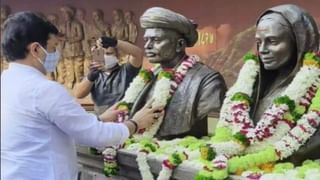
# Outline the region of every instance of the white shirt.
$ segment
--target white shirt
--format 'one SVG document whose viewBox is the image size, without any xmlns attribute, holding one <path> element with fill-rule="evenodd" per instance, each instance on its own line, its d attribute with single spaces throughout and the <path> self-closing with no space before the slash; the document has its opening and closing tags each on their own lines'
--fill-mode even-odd
<svg viewBox="0 0 320 180">
<path fill-rule="evenodd" d="M 86 112 L 68 93 L 64 87 L 53 81 L 49 81 L 42 73 L 33 67 L 16 63 L 10 63 L 9 69 L 3 72 L 1 76 L 1 180 L 8 180 L 75 180 L 77 176 L 75 142 L 86 145 L 101 148 L 107 146 L 121 144 L 128 138 L 129 134 L 128 128 L 122 124 L 99 122 L 95 116 Z"/>
</svg>

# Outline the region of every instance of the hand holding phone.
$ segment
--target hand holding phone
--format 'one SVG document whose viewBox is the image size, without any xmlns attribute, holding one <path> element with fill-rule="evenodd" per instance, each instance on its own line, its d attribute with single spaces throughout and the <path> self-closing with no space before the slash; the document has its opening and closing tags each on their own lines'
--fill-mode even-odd
<svg viewBox="0 0 320 180">
<path fill-rule="evenodd" d="M 104 49 L 100 47 L 94 46 L 92 49 L 92 61 L 95 62 L 104 62 Z"/>
</svg>

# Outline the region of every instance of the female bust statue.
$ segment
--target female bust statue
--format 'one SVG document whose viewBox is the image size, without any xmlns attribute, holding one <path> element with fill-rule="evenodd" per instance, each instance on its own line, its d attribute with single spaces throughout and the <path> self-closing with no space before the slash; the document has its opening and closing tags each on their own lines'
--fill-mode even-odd
<svg viewBox="0 0 320 180">
<path fill-rule="evenodd" d="M 303 58 L 305 53 L 319 50 L 319 36 L 316 24 L 313 18 L 300 7 L 293 5 L 281 5 L 266 10 L 260 17 L 257 22 L 256 38 L 258 54 L 261 69 L 258 81 L 256 84 L 255 93 L 255 104 L 252 112 L 254 123 L 257 123 L 263 113 L 272 102 L 273 98 L 280 96 L 282 92 L 286 89 L 301 67 Z M 320 158 L 320 153 L 315 151 L 320 149 L 320 140 L 316 141 L 316 137 L 320 135 L 319 130 L 317 130 L 316 135 L 313 136 L 306 146 L 300 149 L 297 153 L 297 155 L 293 155 L 291 159 L 294 163 L 309 158 Z"/>
</svg>

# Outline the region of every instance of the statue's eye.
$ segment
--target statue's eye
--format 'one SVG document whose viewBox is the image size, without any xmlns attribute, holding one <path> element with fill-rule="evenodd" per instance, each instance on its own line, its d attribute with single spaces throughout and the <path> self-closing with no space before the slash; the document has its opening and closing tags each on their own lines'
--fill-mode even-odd
<svg viewBox="0 0 320 180">
<path fill-rule="evenodd" d="M 258 46 L 261 45 L 261 40 L 256 40 L 256 43 Z"/>
</svg>

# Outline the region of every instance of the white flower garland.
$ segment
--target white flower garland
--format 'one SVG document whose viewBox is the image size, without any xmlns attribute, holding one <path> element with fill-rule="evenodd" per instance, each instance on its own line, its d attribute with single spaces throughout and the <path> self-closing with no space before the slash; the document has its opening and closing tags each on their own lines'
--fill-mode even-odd
<svg viewBox="0 0 320 180">
<path fill-rule="evenodd" d="M 232 122 L 234 122 L 229 119 L 232 119 L 231 108 L 236 105 L 234 104 L 237 102 L 232 102 L 231 100 L 232 96 L 238 92 L 239 92 L 249 95 L 247 96 L 251 96 L 253 91 L 253 87 L 257 76 L 260 71 L 260 67 L 258 63 L 255 60 L 251 59 L 252 60 L 247 60 L 241 69 L 237 80 L 235 84 L 228 90 L 220 112 L 220 118 L 217 125 L 217 128 L 222 127 L 228 127 L 233 126 Z M 246 110 L 249 111 L 250 109 Z"/>
<path fill-rule="evenodd" d="M 234 134 L 248 128 L 253 127 L 253 122 L 250 118 L 249 111 L 250 113 L 250 106 L 245 104 L 240 101 L 232 101 L 231 98 L 237 93 L 242 93 L 251 96 L 253 92 L 253 88 L 256 81 L 256 78 L 260 71 L 260 67 L 258 62 L 253 59 L 248 59 L 240 70 L 238 78 L 235 84 L 230 88 L 226 94 L 226 97 L 223 103 L 220 113 L 220 117 L 216 128 L 226 128 L 231 129 L 233 135 Z M 244 151 L 245 147 L 237 142 L 233 141 L 226 141 L 224 142 L 215 142 L 211 145 L 216 149 L 217 154 L 224 154 L 228 156 L 232 156 L 240 153 Z"/>
<path fill-rule="evenodd" d="M 136 160 L 139 168 L 140 173 L 142 177 L 142 179 L 148 180 L 152 180 L 154 179 L 152 174 L 150 170 L 150 168 L 147 162 L 147 153 L 145 152 L 139 151 L 141 152 L 138 152 Z"/>
<path fill-rule="evenodd" d="M 298 122 L 296 126 L 289 131 L 286 135 L 282 137 L 279 141 L 275 142 L 274 146 L 280 157 L 280 160 L 284 159 L 290 156 L 294 152 L 298 150 L 316 131 L 319 126 L 320 122 L 320 112 L 316 112 L 312 111 L 303 116 Z"/>
<path fill-rule="evenodd" d="M 127 90 L 126 90 L 124 98 L 121 100 L 128 103 L 134 103 L 136 99 L 145 86 L 147 82 L 140 76 L 139 75 L 134 78 L 134 79 L 130 84 Z"/>
<path fill-rule="evenodd" d="M 259 70 L 258 64 L 253 60 L 247 60 L 240 72 L 239 77 L 236 83 L 228 92 L 221 111 L 219 121 L 216 128 L 222 128 L 224 127 L 230 129 L 233 135 L 239 132 L 244 133 L 250 142 L 250 146 L 246 149 L 246 153 L 250 153 L 259 151 L 279 140 L 282 137 L 291 129 L 292 124 L 288 123 L 288 121 L 284 120 L 284 116 L 289 112 L 289 108 L 286 104 L 274 105 L 268 108 L 254 129 L 249 113 L 251 107 L 242 101 L 232 101 L 231 98 L 237 93 L 244 93 L 250 97 L 252 94 L 252 89 Z M 314 91 L 319 87 L 320 81 L 319 77 L 320 75 L 320 69 L 315 66 L 303 66 L 290 84 L 282 94 L 282 96 L 287 96 L 297 104 L 304 104 L 306 108 L 310 105 L 310 102 L 315 93 L 310 93 L 310 89 Z M 244 148 L 237 141 L 231 140 L 221 142 L 214 142 L 212 145 L 218 154 L 225 154 L 229 156 L 243 153 Z M 250 88 L 246 88 L 247 84 Z"/>
<path fill-rule="evenodd" d="M 179 85 L 190 68 L 192 68 L 199 58 L 195 56 L 191 56 L 182 62 L 180 66 L 177 69 L 174 74 L 174 79 L 172 80 L 171 81 L 165 78 L 161 78 L 161 79 L 157 81 L 153 95 L 154 101 L 152 105 L 155 106 L 164 106 L 167 104 L 168 100 L 173 94 Z M 141 135 L 137 134 L 138 135 L 134 135 L 134 138 L 138 140 L 147 138 L 149 139 L 153 137 L 155 135 L 159 128 L 162 122 L 164 117 L 162 116 L 158 118 L 158 121 Z M 137 156 L 137 160 L 139 166 L 139 164 L 143 165 L 147 165 L 147 154 L 145 153 L 138 153 Z M 154 179 L 150 177 L 151 173 L 149 169 L 143 168 L 143 170 L 139 168 L 140 172 L 143 180 L 150 180 Z M 170 170 L 163 168 L 159 174 L 159 179 L 164 179 L 170 175 L 171 176 Z M 141 162 L 144 161 L 146 162 Z"/>
<path fill-rule="evenodd" d="M 275 107 L 274 104 L 271 108 L 267 110 L 262 117 L 262 118 L 258 123 L 254 131 L 250 136 L 251 142 L 249 149 L 248 147 L 248 152 L 256 152 L 261 150 L 265 148 L 268 144 L 272 144 L 278 140 L 287 132 L 291 129 L 290 125 L 286 123 L 279 123 L 279 120 L 283 120 L 283 115 L 288 111 L 288 107 L 281 106 Z M 283 93 L 282 96 L 286 95 L 297 104 L 299 104 L 301 100 L 304 100 L 304 96 L 308 94 L 307 92 L 315 85 L 315 89 L 319 88 L 320 82 L 319 75 L 320 77 L 320 69 L 314 66 L 308 67 L 303 66 L 297 74 L 293 80 Z M 265 132 L 267 128 L 271 134 L 268 138 L 263 138 Z M 310 102 L 306 102 L 308 106 L 312 102 L 308 101 Z M 274 118 L 275 115 L 278 118 Z M 257 139 L 263 139 L 262 141 Z M 278 126 L 273 126 L 276 124 Z"/>
<path fill-rule="evenodd" d="M 154 102 L 152 103 L 152 107 L 158 107 L 162 106 L 164 107 L 167 103 L 168 100 L 171 96 L 170 92 L 171 84 L 171 80 L 166 78 L 160 78 L 162 79 L 158 80 L 153 91 L 157 93 L 153 93 L 152 99 L 154 99 Z M 135 134 L 133 137 L 138 140 L 139 140 L 143 138 L 151 139 L 157 132 L 159 128 L 162 123 L 164 117 L 162 116 L 160 116 L 156 122 L 148 129 L 142 134 Z"/>
</svg>

